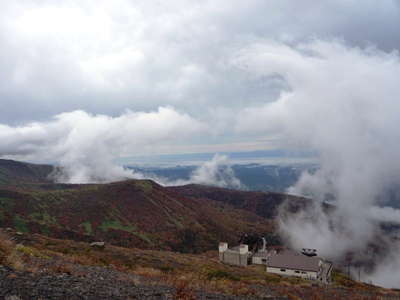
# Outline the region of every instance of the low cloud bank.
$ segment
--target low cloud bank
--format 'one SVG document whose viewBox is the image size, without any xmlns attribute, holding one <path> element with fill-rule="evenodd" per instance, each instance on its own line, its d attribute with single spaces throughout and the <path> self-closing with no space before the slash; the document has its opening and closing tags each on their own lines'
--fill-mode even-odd
<svg viewBox="0 0 400 300">
<path fill-rule="evenodd" d="M 58 162 L 61 171 L 54 174 L 55 178 L 60 182 L 77 183 L 105 182 L 134 177 L 141 177 L 140 173 L 134 173 L 114 164 L 113 160 L 117 157 L 134 153 L 153 152 L 154 148 L 163 149 L 168 149 L 171 143 L 179 144 L 182 139 L 189 139 L 194 135 L 198 135 L 207 131 L 207 126 L 186 114 L 180 113 L 170 107 L 161 107 L 157 111 L 149 112 L 136 112 L 128 111 L 120 116 L 114 117 L 103 115 L 92 115 L 83 111 L 75 111 L 57 115 L 50 122 L 37 122 L 18 127 L 13 127 L 5 125 L 0 125 L 0 138 L 2 142 L 0 146 L 0 156 Z"/>
<path fill-rule="evenodd" d="M 227 155 L 220 155 L 216 154 L 211 161 L 206 162 L 196 169 L 191 175 L 189 180 L 190 182 L 208 185 L 213 185 L 223 187 L 242 188 L 243 186 L 240 181 L 235 175 L 233 170 L 230 165 Z"/>
<path fill-rule="evenodd" d="M 203 134 L 209 130 L 207 126 L 187 115 L 180 113 L 169 107 L 163 107 L 153 112 L 133 112 L 129 111 L 120 116 L 114 117 L 103 115 L 92 115 L 82 111 L 75 111 L 58 115 L 48 122 L 37 122 L 18 127 L 0 125 L 0 138 L 3 142 L 0 146 L 0 156 L 31 158 L 47 161 L 56 161 L 60 167 L 51 175 L 55 181 L 66 183 L 101 183 L 133 178 L 141 179 L 150 178 L 161 184 L 168 185 L 195 183 L 237 188 L 241 187 L 241 183 L 235 176 L 227 157 L 223 155 L 216 155 L 209 161 L 198 167 L 191 175 L 190 179 L 173 182 L 154 176 L 149 176 L 133 170 L 125 168 L 114 163 L 114 158 L 135 153 L 152 152 L 154 147 L 161 149 L 167 149 L 171 143 L 179 144 L 182 139 L 189 139 L 194 136 Z"/>
<path fill-rule="evenodd" d="M 87 183 L 103 183 L 127 179 L 150 179 L 164 186 L 176 186 L 190 184 L 199 184 L 236 189 L 243 189 L 245 187 L 236 176 L 226 155 L 215 154 L 212 159 L 201 164 L 191 173 L 189 179 L 170 180 L 166 178 L 149 173 L 143 173 L 132 168 L 128 168 L 111 164 L 109 165 L 104 165 L 99 168 L 92 168 L 88 169 L 84 166 L 78 166 L 77 169 L 75 164 L 65 166 L 57 169 L 50 175 L 55 181 L 65 183 L 82 183 L 82 179 Z M 107 171 L 107 178 L 101 175 L 103 171 Z"/>
<path fill-rule="evenodd" d="M 190 178 L 186 180 L 179 180 L 171 181 L 164 178 L 150 177 L 156 181 L 164 185 L 172 186 L 183 185 L 192 183 L 223 187 L 238 189 L 244 189 L 245 187 L 241 182 L 236 176 L 227 156 L 225 155 L 215 154 L 213 158 L 209 161 L 205 162 L 199 166 L 190 174 Z"/>
<path fill-rule="evenodd" d="M 389 200 L 388 193 L 398 182 L 400 175 L 400 133 L 398 126 L 400 86 L 397 79 L 400 75 L 400 60 L 398 52 L 387 53 L 372 47 L 363 49 L 350 47 L 340 41 L 314 41 L 292 47 L 271 42 L 258 43 L 242 50 L 235 60 L 238 65 L 251 71 L 254 76 L 264 77 L 279 73 L 289 86 L 277 101 L 260 106 L 247 108 L 241 116 L 236 130 L 242 131 L 257 127 L 261 132 L 283 132 L 292 145 L 314 149 L 320 153 L 321 169 L 313 174 L 304 173 L 295 186 L 289 189 L 290 193 L 309 196 L 321 202 L 328 200 L 337 207 L 327 216 L 318 205 L 308 211 L 281 220 L 281 230 L 293 247 L 317 247 L 321 255 L 338 258 L 350 251 L 360 253 L 366 250 L 370 244 L 376 242 L 376 237 L 381 235 L 380 222 L 400 223 L 398 210 L 381 207 Z M 385 256 L 376 259 L 379 267 L 369 278 L 374 282 L 390 286 L 400 286 L 400 268 L 391 268 L 386 270 L 393 278 L 389 281 L 383 276 L 387 262 Z M 387 240 L 387 260 L 399 261 L 398 242 Z"/>
</svg>

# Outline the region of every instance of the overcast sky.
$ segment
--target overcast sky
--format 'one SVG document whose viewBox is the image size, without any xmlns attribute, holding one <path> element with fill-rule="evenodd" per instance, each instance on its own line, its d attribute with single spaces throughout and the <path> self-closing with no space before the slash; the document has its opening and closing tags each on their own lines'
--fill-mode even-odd
<svg viewBox="0 0 400 300">
<path fill-rule="evenodd" d="M 301 139 L 290 140 L 275 108 L 287 94 L 303 92 L 314 101 L 320 101 L 322 89 L 329 94 L 337 90 L 338 81 L 353 82 L 348 73 L 355 71 L 360 75 L 374 71 L 362 69 L 367 60 L 375 60 L 379 68 L 382 62 L 398 60 L 397 50 L 400 46 L 400 0 L 335 0 L 313 1 L 309 0 L 185 1 L 72 0 L 68 1 L 25 0 L 21 1 L 0 1 L 0 136 L 3 140 L 0 155 L 33 158 L 40 157 L 44 149 L 54 149 L 51 159 L 58 159 L 71 150 L 64 145 L 109 138 L 101 147 L 108 147 L 113 156 L 127 156 L 136 154 L 235 151 L 303 147 Z M 89 146 L 83 145 L 79 151 L 87 151 Z M 316 80 L 320 84 L 309 89 Z M 364 84 L 370 84 L 367 74 Z M 349 85 L 347 92 L 357 87 Z M 398 76 L 396 68 L 391 75 Z"/>
</svg>

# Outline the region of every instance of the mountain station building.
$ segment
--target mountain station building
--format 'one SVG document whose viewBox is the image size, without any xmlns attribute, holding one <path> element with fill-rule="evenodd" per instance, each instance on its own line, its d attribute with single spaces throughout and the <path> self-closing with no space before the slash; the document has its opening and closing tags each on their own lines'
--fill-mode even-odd
<svg viewBox="0 0 400 300">
<path fill-rule="evenodd" d="M 325 260 L 320 257 L 316 256 L 316 252 L 313 256 L 306 255 L 310 253 L 304 251 L 310 249 L 303 249 L 304 252 L 297 252 L 289 250 L 278 251 L 273 249 L 269 251 L 264 248 L 254 253 L 248 250 L 248 245 L 244 244 L 235 247 L 229 248 L 227 243 L 220 243 L 219 248 L 219 260 L 224 263 L 239 266 L 245 267 L 251 264 L 264 265 L 266 266 L 266 272 L 286 276 L 294 276 L 312 280 L 316 280 L 325 283 L 329 283 L 331 279 L 332 263 Z"/>
</svg>

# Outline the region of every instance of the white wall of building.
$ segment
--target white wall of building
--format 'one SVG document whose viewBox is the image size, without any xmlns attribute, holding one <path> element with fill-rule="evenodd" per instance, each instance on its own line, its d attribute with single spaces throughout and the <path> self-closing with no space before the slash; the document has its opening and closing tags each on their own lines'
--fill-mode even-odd
<svg viewBox="0 0 400 300">
<path fill-rule="evenodd" d="M 261 264 L 265 265 L 267 264 L 266 257 L 254 256 L 252 258 L 252 263 L 255 264 Z"/>
<path fill-rule="evenodd" d="M 312 279 L 316 280 L 317 278 L 317 272 L 308 271 L 296 270 L 279 268 L 273 267 L 268 267 L 267 265 L 267 272 L 281 275 L 294 276 L 301 277 L 307 279 Z"/>
</svg>

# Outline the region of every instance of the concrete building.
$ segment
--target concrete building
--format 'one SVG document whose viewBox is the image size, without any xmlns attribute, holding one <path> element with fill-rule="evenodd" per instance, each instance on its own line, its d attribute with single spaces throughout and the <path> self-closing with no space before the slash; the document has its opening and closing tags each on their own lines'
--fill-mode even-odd
<svg viewBox="0 0 400 300">
<path fill-rule="evenodd" d="M 264 237 L 261 238 L 262 242 L 262 247 L 259 249 L 251 256 L 252 264 L 266 265 L 267 263 L 267 261 L 268 257 L 273 253 L 271 251 L 267 251 L 266 246 L 266 241 Z"/>
<path fill-rule="evenodd" d="M 329 283 L 331 279 L 332 264 L 316 256 L 310 257 L 303 254 L 289 251 L 284 252 L 279 254 L 272 255 L 268 258 L 266 272 L 282 275 L 302 277 L 302 278 L 316 280 L 326 283 Z"/>
<path fill-rule="evenodd" d="M 252 264 L 267 265 L 267 261 L 271 253 L 266 251 L 259 251 L 254 254 L 253 254 L 251 258 L 252 262 Z"/>
<path fill-rule="evenodd" d="M 232 248 L 228 248 L 228 244 L 226 243 L 220 243 L 219 246 L 219 260 L 227 264 L 239 266 L 247 266 L 249 263 L 249 259 L 251 254 L 252 253 L 248 251 L 248 245 L 241 244 L 241 245 Z"/>
<path fill-rule="evenodd" d="M 219 260 L 224 263 L 237 266 L 246 266 L 250 264 L 266 265 L 266 272 L 288 276 L 295 276 L 307 279 L 316 280 L 325 283 L 329 283 L 331 279 L 332 263 L 324 260 L 316 255 L 316 250 L 312 249 L 302 249 L 303 253 L 279 249 L 271 249 L 267 250 L 264 243 L 262 248 L 261 248 L 254 253 L 250 251 L 247 244 L 243 244 L 230 248 L 229 248 L 227 243 L 221 242 L 219 245 Z"/>
</svg>

